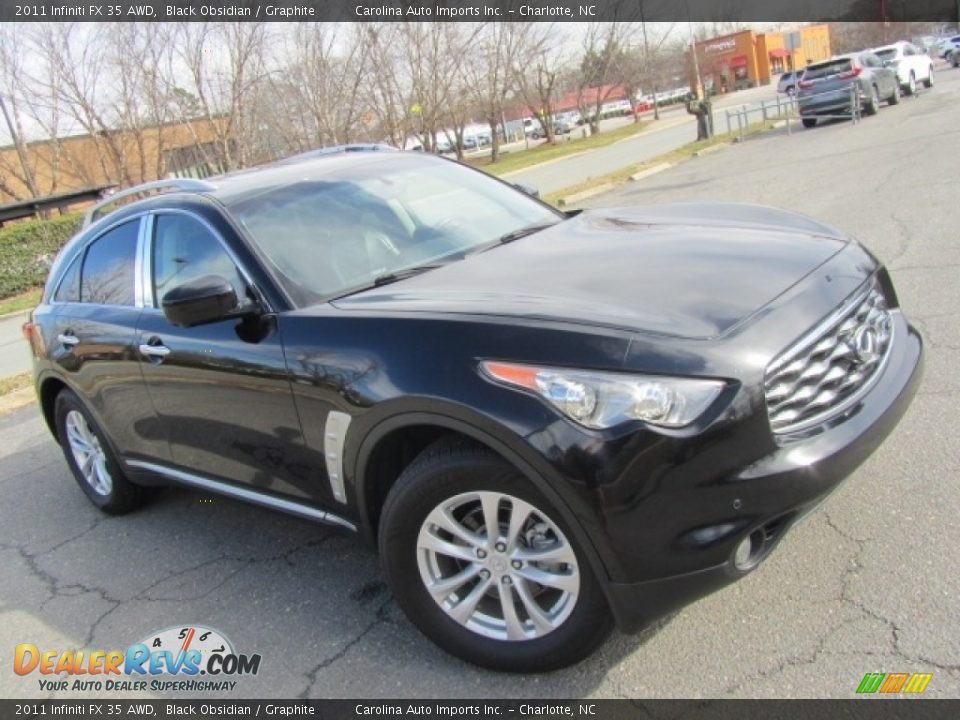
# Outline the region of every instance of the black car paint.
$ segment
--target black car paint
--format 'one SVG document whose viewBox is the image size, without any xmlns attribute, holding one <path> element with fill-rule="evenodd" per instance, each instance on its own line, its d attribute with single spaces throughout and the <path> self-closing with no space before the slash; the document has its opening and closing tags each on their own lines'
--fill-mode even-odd
<svg viewBox="0 0 960 720">
<path fill-rule="evenodd" d="M 921 340 L 897 313 L 895 356 L 874 389 L 837 426 L 809 439 L 783 445 L 770 432 L 761 385 L 767 364 L 870 279 L 878 278 L 892 307 L 898 305 L 885 271 L 867 251 L 835 229 L 798 215 L 766 208 L 711 204 L 584 212 L 540 233 L 382 288 L 306 308 L 294 308 L 215 198 L 195 195 L 156 197 L 115 213 L 77 238 L 58 261 L 53 277 L 104 224 L 171 207 L 188 210 L 210 223 L 229 245 L 261 295 L 263 315 L 255 333 L 237 318 L 190 329 L 172 327 L 157 308 L 111 310 L 48 303 L 33 313 L 50 354 L 35 363 L 41 398 L 50 379 L 76 389 L 102 427 L 119 430 L 114 449 L 125 459 L 146 458 L 312 505 L 344 518 L 372 539 L 377 513 L 369 485 L 379 448 L 396 432 L 419 426 L 448 428 L 481 441 L 518 467 L 549 498 L 577 538 L 606 590 L 620 627 L 631 630 L 742 575 L 730 562 L 735 546 L 749 532 L 779 523 L 767 553 L 789 525 L 821 500 L 875 448 L 904 412 L 920 378 Z M 669 431 L 633 421 L 603 431 L 587 430 L 558 415 L 536 397 L 490 383 L 476 369 L 483 358 L 610 371 L 701 376 L 722 379 L 727 387 L 707 412 L 690 426 Z M 324 421 L 332 409 L 353 417 L 344 455 L 347 503 L 333 499 L 323 457 Z M 138 344 L 162 341 L 172 352 L 161 365 L 138 357 Z M 66 324 L 88 338 L 71 352 L 55 340 Z M 703 272 L 705 257 L 725 271 Z"/>
</svg>

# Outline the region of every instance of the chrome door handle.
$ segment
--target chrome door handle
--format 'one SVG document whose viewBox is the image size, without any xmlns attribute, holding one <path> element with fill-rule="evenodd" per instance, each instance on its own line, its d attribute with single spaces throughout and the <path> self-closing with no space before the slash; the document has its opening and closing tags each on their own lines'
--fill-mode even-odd
<svg viewBox="0 0 960 720">
<path fill-rule="evenodd" d="M 163 359 L 171 353 L 170 349 L 162 345 L 139 344 L 139 352 L 146 357 Z"/>
<path fill-rule="evenodd" d="M 60 344 L 71 347 L 78 345 L 80 341 L 77 337 L 71 334 L 66 334 L 62 333 L 57 335 L 57 339 Z"/>
</svg>

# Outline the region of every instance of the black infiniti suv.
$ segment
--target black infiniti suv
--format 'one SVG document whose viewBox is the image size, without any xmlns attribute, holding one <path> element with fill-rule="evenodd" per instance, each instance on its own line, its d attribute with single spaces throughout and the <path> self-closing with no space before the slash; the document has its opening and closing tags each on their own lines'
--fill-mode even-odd
<svg viewBox="0 0 960 720">
<path fill-rule="evenodd" d="M 377 544 L 394 598 L 419 628 L 450 653 L 493 668 L 528 671 L 561 667 L 590 654 L 615 623 L 629 632 L 748 573 L 767 556 L 790 526 L 824 499 L 891 432 L 911 401 L 920 377 L 922 342 L 901 313 L 888 273 L 864 247 L 832 227 L 796 214 L 760 206 L 681 204 L 563 214 L 499 180 L 446 159 L 403 152 L 330 152 L 204 181 L 175 181 L 140 187 L 90 211 L 87 225 L 61 252 L 28 327 L 41 410 L 83 492 L 106 513 L 129 512 L 146 498 L 148 485 L 180 483 L 341 527 Z"/>
</svg>

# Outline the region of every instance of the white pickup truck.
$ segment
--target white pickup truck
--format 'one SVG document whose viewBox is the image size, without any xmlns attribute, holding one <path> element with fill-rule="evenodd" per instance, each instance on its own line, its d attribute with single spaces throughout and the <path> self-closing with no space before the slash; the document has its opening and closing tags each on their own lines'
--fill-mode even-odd
<svg viewBox="0 0 960 720">
<path fill-rule="evenodd" d="M 909 42 L 900 41 L 889 45 L 876 48 L 872 51 L 883 61 L 884 65 L 889 67 L 896 72 L 903 92 L 908 95 L 913 95 L 916 91 L 918 83 L 922 82 L 926 88 L 932 87 L 934 80 L 933 60 L 926 52 Z"/>
</svg>

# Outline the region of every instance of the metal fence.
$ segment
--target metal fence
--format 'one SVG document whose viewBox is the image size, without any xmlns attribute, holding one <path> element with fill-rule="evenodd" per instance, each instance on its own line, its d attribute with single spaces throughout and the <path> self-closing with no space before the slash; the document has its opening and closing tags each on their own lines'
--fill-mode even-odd
<svg viewBox="0 0 960 720">
<path fill-rule="evenodd" d="M 820 119 L 846 119 L 856 123 L 860 121 L 862 116 L 861 104 L 857 87 L 853 83 L 849 89 L 849 111 L 845 113 L 839 112 L 829 114 L 801 115 L 796 95 L 782 96 L 778 94 L 774 100 L 768 100 L 732 108 L 725 108 L 724 112 L 727 134 L 736 133 L 741 141 L 746 130 L 752 124 L 784 119 L 788 135 L 792 132 L 791 121 L 813 118 Z M 815 98 L 816 94 L 805 97 Z M 830 94 L 838 91 L 829 91 Z"/>
</svg>

